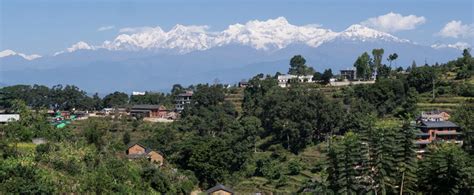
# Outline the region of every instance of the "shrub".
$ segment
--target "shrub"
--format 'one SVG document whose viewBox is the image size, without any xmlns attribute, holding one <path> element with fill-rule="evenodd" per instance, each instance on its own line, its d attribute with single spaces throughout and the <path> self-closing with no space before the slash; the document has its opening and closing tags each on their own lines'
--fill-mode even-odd
<svg viewBox="0 0 474 195">
<path fill-rule="evenodd" d="M 303 168 L 301 163 L 299 161 L 295 160 L 291 160 L 290 162 L 289 160 L 288 166 L 289 174 L 292 175 L 297 175 L 301 172 L 302 168 Z"/>
</svg>

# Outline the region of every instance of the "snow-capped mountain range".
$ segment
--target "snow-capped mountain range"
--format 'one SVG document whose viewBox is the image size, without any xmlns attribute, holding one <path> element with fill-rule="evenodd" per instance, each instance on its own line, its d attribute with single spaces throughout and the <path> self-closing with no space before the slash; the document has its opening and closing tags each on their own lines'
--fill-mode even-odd
<svg viewBox="0 0 474 195">
<path fill-rule="evenodd" d="M 356 58 L 363 52 L 369 52 L 375 48 L 385 48 L 385 56 L 391 53 L 397 53 L 399 57 L 393 64 L 397 66 L 409 66 L 414 60 L 419 64 L 426 63 L 444 62 L 454 59 L 462 54 L 460 50 L 471 46 L 466 43 L 445 44 L 440 42 L 427 47 L 360 24 L 355 24 L 339 32 L 324 28 L 319 25 L 306 25 L 300 26 L 291 24 L 283 17 L 263 21 L 254 20 L 241 24 L 234 24 L 221 31 L 211 31 L 208 26 L 192 26 L 177 25 L 168 31 L 158 27 L 125 28 L 114 38 L 98 44 L 91 44 L 84 41 L 80 41 L 65 49 L 49 55 L 27 55 L 10 50 L 0 51 L 0 83 L 13 84 L 74 84 L 90 92 L 120 90 L 124 91 L 141 90 L 158 90 L 167 89 L 177 82 L 185 85 L 212 81 L 216 78 L 223 82 L 232 83 L 249 78 L 257 73 L 272 74 L 278 71 L 283 73 L 287 71 L 289 59 L 294 55 L 300 54 L 304 56 L 309 64 L 319 71 L 330 67 L 336 74 L 339 69 L 351 68 Z M 117 77 L 127 79 L 113 79 Z"/>
<path fill-rule="evenodd" d="M 102 45 L 94 46 L 90 46 L 84 42 L 80 42 L 70 48 L 66 49 L 70 52 L 80 49 L 97 49 L 102 48 L 110 50 L 126 50 L 130 51 L 170 49 L 175 50 L 180 53 L 186 53 L 194 51 L 200 51 L 232 44 L 238 44 L 248 46 L 258 50 L 269 50 L 282 49 L 292 44 L 305 44 L 311 47 L 317 47 L 325 43 L 339 39 L 343 40 L 364 41 L 379 41 L 410 42 L 407 40 L 398 38 L 387 33 L 378 31 L 358 24 L 352 26 L 341 32 L 333 32 L 332 30 L 322 28 L 316 25 L 296 26 L 291 24 L 283 17 L 279 17 L 265 21 L 252 20 L 244 24 L 235 24 L 220 32 L 216 32 L 208 31 L 209 26 L 189 26 L 177 25 L 167 32 L 160 27 L 141 29 L 134 33 L 130 34 L 121 34 L 111 41 L 105 41 Z"/>
<path fill-rule="evenodd" d="M 19 56 L 27 60 L 32 60 L 42 57 L 42 56 L 36 54 L 28 55 L 22 53 L 18 53 L 12 50 L 5 50 L 0 52 L 0 58 L 11 56 Z"/>
<path fill-rule="evenodd" d="M 396 37 L 388 33 L 375 30 L 359 24 L 355 24 L 340 32 L 335 32 L 329 29 L 325 29 L 318 25 L 312 25 L 298 26 L 290 24 L 285 17 L 279 17 L 275 19 L 270 19 L 265 21 L 253 20 L 243 24 L 233 24 L 223 31 L 217 32 L 209 31 L 209 26 L 196 26 L 194 25 L 186 26 L 178 24 L 170 30 L 166 32 L 159 26 L 152 28 L 131 28 L 123 29 L 123 31 L 128 33 L 121 34 L 111 41 L 107 40 L 98 45 L 91 45 L 81 40 L 64 51 L 59 51 L 53 54 L 55 56 L 69 52 L 74 52 L 78 50 L 88 50 L 105 49 L 115 51 L 135 51 L 146 50 L 150 51 L 169 50 L 173 50 L 180 54 L 183 54 L 195 51 L 201 51 L 213 48 L 234 44 L 249 46 L 257 50 L 272 51 L 285 48 L 292 44 L 304 44 L 308 46 L 316 48 L 323 44 L 338 40 L 360 41 L 364 42 L 369 41 L 382 41 L 402 43 L 411 43 L 409 40 Z M 0 53 L 0 58 L 12 55 L 18 55 L 28 60 L 31 60 L 42 57 L 39 54 L 27 55 L 10 50 L 6 50 Z M 467 43 L 458 42 L 454 44 L 434 44 L 430 47 L 437 49 L 442 48 L 450 48 L 463 49 L 471 46 Z"/>
</svg>

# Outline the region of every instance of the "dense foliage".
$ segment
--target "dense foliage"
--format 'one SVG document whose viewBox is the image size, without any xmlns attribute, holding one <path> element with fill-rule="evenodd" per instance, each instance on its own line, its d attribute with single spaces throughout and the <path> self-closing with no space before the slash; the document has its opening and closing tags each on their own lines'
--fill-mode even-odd
<svg viewBox="0 0 474 195">
<path fill-rule="evenodd" d="M 384 49 L 374 49 L 371 56 L 365 52 L 356 60 L 355 65 L 359 78 L 368 79 L 377 71 L 377 80 L 372 85 L 352 85 L 341 87 L 331 87 L 326 85 L 334 75 L 330 68 L 320 73 L 310 68 L 302 56 L 296 56 L 291 59 L 289 73 L 299 75 L 314 75 L 315 83 L 294 83 L 286 88 L 279 87 L 276 76 L 259 74 L 249 80 L 249 85 L 245 89 L 229 88 L 219 84 L 200 84 L 188 87 L 194 91 L 191 103 L 185 107 L 178 120 L 171 123 L 150 123 L 137 120 L 131 117 L 114 117 L 92 118 L 82 121 L 76 121 L 62 129 L 52 128 L 44 109 L 55 108 L 63 110 L 80 109 L 98 110 L 105 107 L 121 107 L 136 104 L 160 104 L 172 106 L 174 96 L 187 90 L 180 85 L 174 85 L 170 94 L 148 92 L 142 96 L 131 96 L 121 92 L 114 92 L 101 98 L 96 94 L 91 97 L 75 86 L 55 87 L 17 85 L 0 89 L 0 106 L 7 108 L 9 112 L 21 114 L 21 120 L 0 125 L 0 192 L 17 193 L 60 193 L 189 194 L 193 191 L 207 189 L 219 182 L 247 193 L 274 191 L 278 193 L 305 192 L 320 194 L 472 194 L 474 185 L 473 148 L 473 101 L 466 98 L 472 97 L 473 85 L 466 80 L 472 77 L 465 74 L 466 70 L 472 70 L 472 58 L 466 49 L 462 58 L 444 64 L 431 66 L 411 67 L 406 71 L 399 68 L 394 70 L 382 62 Z M 468 99 L 453 112 L 453 121 L 460 125 L 464 142 L 462 147 L 449 143 L 438 143 L 430 145 L 427 153 L 422 156 L 416 155 L 414 142 L 416 130 L 410 122 L 419 112 L 417 103 L 422 98 L 433 96 L 457 96 Z M 128 160 L 124 153 L 129 143 L 140 143 L 164 154 L 165 165 L 161 167 L 146 160 Z M 34 145 L 30 142 L 32 138 L 46 138 L 47 144 Z M 242 95 L 241 109 L 234 99 L 238 94 Z M 398 58 L 398 54 L 389 54 L 390 63 Z M 444 73 L 455 73 L 455 77 Z"/>
</svg>

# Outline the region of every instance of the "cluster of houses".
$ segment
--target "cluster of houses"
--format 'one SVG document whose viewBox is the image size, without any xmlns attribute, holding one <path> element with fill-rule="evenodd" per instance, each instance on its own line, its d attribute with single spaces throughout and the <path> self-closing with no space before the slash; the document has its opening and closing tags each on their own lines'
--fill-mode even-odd
<svg viewBox="0 0 474 195">
<path fill-rule="evenodd" d="M 146 159 L 155 164 L 160 165 L 158 166 L 163 166 L 164 162 L 164 158 L 162 153 L 160 151 L 154 150 L 137 143 L 135 143 L 129 145 L 126 151 L 127 158 L 131 160 L 136 159 Z"/>
<path fill-rule="evenodd" d="M 460 127 L 454 123 L 449 120 L 450 116 L 447 112 L 441 111 L 432 111 L 428 112 L 422 112 L 420 116 L 417 118 L 416 123 L 417 130 L 415 144 L 417 147 L 416 153 L 420 154 L 425 153 L 427 145 L 436 142 L 448 142 L 455 143 L 461 145 L 463 144 L 462 138 L 462 133 L 458 131 L 460 131 Z"/>
<path fill-rule="evenodd" d="M 141 144 L 137 143 L 133 143 L 128 146 L 126 152 L 125 150 L 126 157 L 130 160 L 136 160 L 145 159 L 158 166 L 161 167 L 164 165 L 164 155 L 160 151 L 151 149 Z M 235 194 L 233 190 L 221 184 L 217 184 L 217 185 L 207 190 L 205 193 L 209 195 L 231 195 Z"/>
<path fill-rule="evenodd" d="M 375 83 L 376 77 L 371 78 L 370 80 L 366 80 L 358 79 L 357 76 L 357 71 L 354 69 L 342 69 L 338 78 L 331 78 L 329 84 L 331 86 L 343 86 L 361 84 L 371 84 Z M 320 81 L 317 81 L 313 80 L 313 75 L 295 75 L 287 74 L 285 75 L 280 75 L 277 77 L 278 83 L 279 86 L 285 88 L 291 85 L 291 82 L 308 83 L 315 83 Z M 240 87 L 240 82 L 239 85 Z"/>
<path fill-rule="evenodd" d="M 184 109 L 185 105 L 191 103 L 191 99 L 193 95 L 193 91 L 188 91 L 178 94 L 175 98 L 175 107 L 170 109 L 162 105 L 148 104 L 142 104 L 134 105 L 128 108 L 105 108 L 98 112 L 92 113 L 87 113 L 87 116 L 95 117 L 108 116 L 130 116 L 139 118 L 143 118 L 148 121 L 156 122 L 155 118 L 156 119 L 168 120 L 169 121 L 177 119 L 179 115 Z M 142 92 L 133 92 L 134 95 L 142 95 Z"/>
</svg>

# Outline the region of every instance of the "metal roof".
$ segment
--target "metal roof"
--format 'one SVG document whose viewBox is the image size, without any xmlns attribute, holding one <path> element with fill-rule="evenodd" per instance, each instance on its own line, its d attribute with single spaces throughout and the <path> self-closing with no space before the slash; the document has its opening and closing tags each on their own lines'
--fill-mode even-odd
<svg viewBox="0 0 474 195">
<path fill-rule="evenodd" d="M 436 135 L 462 135 L 462 133 L 453 131 L 440 131 L 436 132 Z"/>
<path fill-rule="evenodd" d="M 229 193 L 234 194 L 233 190 L 230 189 L 219 183 L 217 184 L 215 184 L 217 185 L 211 188 L 206 191 L 207 194 L 213 193 L 213 192 L 221 190 L 229 192 Z"/>
<path fill-rule="evenodd" d="M 458 126 L 454 123 L 450 121 L 422 121 L 420 127 L 433 128 L 458 128 Z"/>
<path fill-rule="evenodd" d="M 160 105 L 153 105 L 145 104 L 143 105 L 134 105 L 132 108 L 133 110 L 138 109 L 159 109 L 160 107 Z"/>
<path fill-rule="evenodd" d="M 421 133 L 416 133 L 416 136 L 429 136 L 429 133 L 419 132 Z"/>
<path fill-rule="evenodd" d="M 178 97 L 189 97 L 193 96 L 193 93 L 189 92 L 184 93 L 178 94 Z"/>
<path fill-rule="evenodd" d="M 417 140 L 416 139 L 415 144 L 421 145 L 424 144 L 428 144 L 432 142 L 428 140 Z"/>
</svg>

